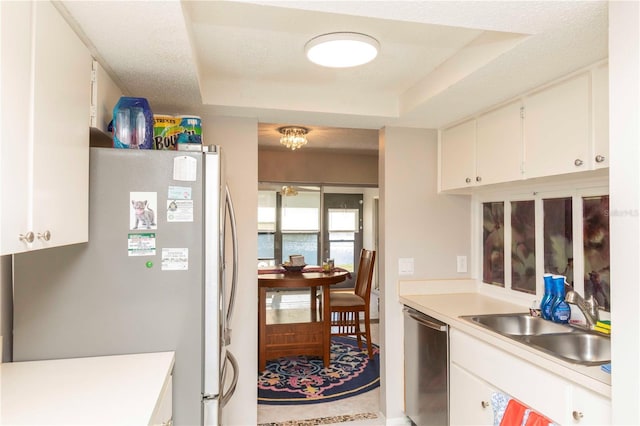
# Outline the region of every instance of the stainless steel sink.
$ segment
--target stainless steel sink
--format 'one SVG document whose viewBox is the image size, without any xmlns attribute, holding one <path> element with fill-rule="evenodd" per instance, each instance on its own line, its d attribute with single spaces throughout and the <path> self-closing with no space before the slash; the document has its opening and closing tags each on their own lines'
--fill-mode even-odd
<svg viewBox="0 0 640 426">
<path fill-rule="evenodd" d="M 470 316 L 461 317 L 467 320 L 496 332 L 504 335 L 523 336 L 557 333 L 571 333 L 577 331 L 574 327 L 549 321 L 523 313 L 516 314 L 497 314 Z"/>
<path fill-rule="evenodd" d="M 609 337 L 593 333 L 581 332 L 582 333 L 562 334 L 552 334 L 533 336 L 529 336 L 523 341 L 534 347 L 572 363 L 577 363 L 585 365 L 597 365 L 606 363 L 611 361 L 610 341 Z"/>
<path fill-rule="evenodd" d="M 588 365 L 597 365 L 607 363 L 611 361 L 610 348 L 610 340 L 608 336 L 569 325 L 556 323 L 524 313 L 513 313 L 511 314 L 498 314 L 462 316 L 461 318 L 470 322 L 566 361 L 577 364 Z"/>
</svg>

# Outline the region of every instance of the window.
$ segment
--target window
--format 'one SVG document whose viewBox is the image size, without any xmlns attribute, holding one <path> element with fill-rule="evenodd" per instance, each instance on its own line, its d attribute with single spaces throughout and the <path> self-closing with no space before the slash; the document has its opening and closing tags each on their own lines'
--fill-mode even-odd
<svg viewBox="0 0 640 426">
<path fill-rule="evenodd" d="M 266 267 L 271 266 L 275 266 L 275 244 L 276 222 L 276 207 L 277 193 L 274 191 L 259 191 L 258 197 L 258 258 L 259 266 Z"/>
<path fill-rule="evenodd" d="M 583 241 L 584 263 L 584 281 L 585 297 L 594 296 L 600 306 L 606 310 L 610 310 L 610 268 L 609 245 L 609 196 L 583 197 Z"/>
<path fill-rule="evenodd" d="M 319 264 L 320 196 L 319 191 L 298 189 L 294 191 L 258 190 L 258 267 L 266 267 L 275 266 L 288 260 L 290 255 L 304 255 L 306 264 Z M 282 194 L 287 193 L 291 195 Z"/>
<path fill-rule="evenodd" d="M 335 266 L 343 268 L 353 273 L 355 268 L 354 262 L 355 254 L 356 233 L 359 231 L 359 209 L 334 209 L 332 208 L 327 210 L 328 218 L 329 246 L 330 257 L 334 259 Z"/>
<path fill-rule="evenodd" d="M 483 204 L 483 282 L 504 287 L 505 283 L 504 276 L 504 202 L 490 202 Z"/>
<path fill-rule="evenodd" d="M 482 209 L 481 224 L 482 282 L 512 291 L 542 296 L 543 288 L 542 273 L 551 273 L 565 276 L 568 284 L 586 298 L 593 295 L 601 308 L 610 311 L 609 204 L 609 196 L 605 194 L 606 187 L 578 188 L 574 189 L 513 195 L 518 200 L 510 200 L 510 195 L 504 195 L 504 201 L 491 200 L 486 202 L 479 196 L 478 201 Z M 510 244 L 510 255 L 504 256 L 505 240 Z M 503 221 L 505 215 L 511 220 Z"/>
<path fill-rule="evenodd" d="M 515 290 L 521 291 L 526 293 L 535 294 L 536 290 L 536 267 L 535 244 L 535 203 L 532 201 L 511 201 L 511 287 Z"/>
</svg>

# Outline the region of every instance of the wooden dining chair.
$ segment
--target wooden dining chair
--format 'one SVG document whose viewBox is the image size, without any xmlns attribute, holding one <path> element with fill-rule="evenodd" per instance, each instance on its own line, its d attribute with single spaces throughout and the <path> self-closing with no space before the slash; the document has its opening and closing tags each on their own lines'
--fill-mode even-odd
<svg viewBox="0 0 640 426">
<path fill-rule="evenodd" d="M 373 359 L 373 354 L 370 327 L 370 297 L 376 251 L 362 249 L 355 286 L 352 292 L 336 291 L 330 291 L 331 319 L 331 335 L 342 336 L 346 336 L 355 335 L 357 339 L 359 348 L 362 349 L 362 334 L 366 340 L 369 358 Z M 365 331 L 363 333 L 360 326 L 360 313 L 364 312 L 364 321 Z"/>
</svg>

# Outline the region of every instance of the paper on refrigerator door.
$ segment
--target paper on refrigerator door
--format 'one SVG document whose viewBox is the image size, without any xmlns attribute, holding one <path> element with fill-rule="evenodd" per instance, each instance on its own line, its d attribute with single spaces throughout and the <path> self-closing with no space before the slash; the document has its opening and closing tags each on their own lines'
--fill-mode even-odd
<svg viewBox="0 0 640 426">
<path fill-rule="evenodd" d="M 197 161 L 195 158 L 188 156 L 179 156 L 174 158 L 173 173 L 173 179 L 180 181 L 196 181 L 197 169 Z"/>
<path fill-rule="evenodd" d="M 161 269 L 164 271 L 181 271 L 188 270 L 188 248 L 162 248 L 162 264 Z"/>
</svg>

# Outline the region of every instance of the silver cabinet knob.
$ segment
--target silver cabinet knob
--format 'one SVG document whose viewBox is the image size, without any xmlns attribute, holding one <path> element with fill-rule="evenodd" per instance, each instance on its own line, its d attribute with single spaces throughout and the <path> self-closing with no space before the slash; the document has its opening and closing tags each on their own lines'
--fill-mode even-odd
<svg viewBox="0 0 640 426">
<path fill-rule="evenodd" d="M 580 159 L 576 159 L 574 162 L 574 165 L 578 167 L 583 165 L 584 163 L 584 161 Z"/>
<path fill-rule="evenodd" d="M 583 418 L 583 413 L 579 411 L 573 411 L 572 414 L 573 418 L 578 421 Z"/>
<path fill-rule="evenodd" d="M 597 163 L 601 163 L 605 161 L 606 157 L 602 155 L 597 155 L 595 158 L 595 160 Z"/>
<path fill-rule="evenodd" d="M 49 241 L 51 238 L 51 234 L 49 230 L 47 230 L 43 233 L 39 233 L 37 234 L 37 238 L 44 241 Z"/>
<path fill-rule="evenodd" d="M 471 178 L 467 177 L 465 180 L 466 183 L 471 183 Z"/>
<path fill-rule="evenodd" d="M 482 408 L 486 408 L 490 406 L 490 403 L 487 401 L 481 401 L 481 404 Z"/>
<path fill-rule="evenodd" d="M 34 234 L 33 232 L 28 232 L 25 234 L 20 234 L 19 236 L 19 240 L 28 243 L 32 243 L 34 240 L 35 239 Z"/>
<path fill-rule="evenodd" d="M 476 176 L 475 180 L 477 181 L 475 182 L 481 182 L 482 178 L 480 176 Z"/>
</svg>

